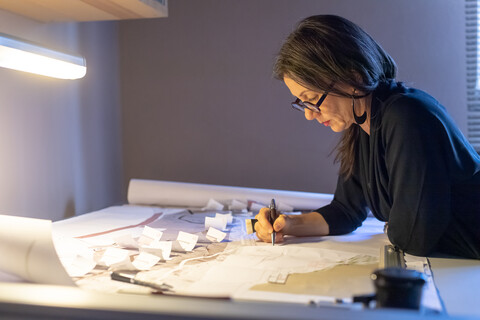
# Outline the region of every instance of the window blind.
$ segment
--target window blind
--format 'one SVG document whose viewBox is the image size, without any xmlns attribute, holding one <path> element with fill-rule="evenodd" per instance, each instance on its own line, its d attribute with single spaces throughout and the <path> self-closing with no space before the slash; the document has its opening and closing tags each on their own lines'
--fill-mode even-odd
<svg viewBox="0 0 480 320">
<path fill-rule="evenodd" d="M 480 152 L 480 43 L 479 38 L 480 32 L 480 28 L 479 24 L 480 20 L 480 0 L 465 0 L 466 26 L 466 56 L 467 78 L 467 138 L 477 151 Z"/>
</svg>

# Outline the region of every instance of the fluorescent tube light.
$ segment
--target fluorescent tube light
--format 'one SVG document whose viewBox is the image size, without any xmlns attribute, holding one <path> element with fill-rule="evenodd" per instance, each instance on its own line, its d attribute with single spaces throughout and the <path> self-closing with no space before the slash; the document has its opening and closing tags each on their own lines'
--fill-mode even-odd
<svg viewBox="0 0 480 320">
<path fill-rule="evenodd" d="M 86 73 L 86 63 L 84 58 L 79 56 L 64 53 L 46 48 L 25 40 L 20 39 L 6 34 L 0 33 L 0 67 L 12 69 L 62 79 L 78 79 L 84 77 Z"/>
</svg>

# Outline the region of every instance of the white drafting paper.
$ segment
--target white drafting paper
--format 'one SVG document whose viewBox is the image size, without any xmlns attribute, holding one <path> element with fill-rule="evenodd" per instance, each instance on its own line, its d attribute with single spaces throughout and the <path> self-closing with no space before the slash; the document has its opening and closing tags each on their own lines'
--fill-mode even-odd
<svg viewBox="0 0 480 320">
<path fill-rule="evenodd" d="M 244 290 L 240 290 L 235 294 L 233 298 L 238 301 L 243 300 L 252 301 L 252 300 L 256 301 L 273 302 L 279 303 L 279 302 L 311 305 L 312 301 L 317 304 L 326 303 L 329 305 L 334 305 L 338 299 L 335 297 L 333 297 L 314 295 L 294 294 L 277 292 L 250 290 L 246 289 Z"/>
<path fill-rule="evenodd" d="M 163 232 L 145 225 L 143 232 L 142 233 L 142 234 L 138 240 L 139 245 L 148 245 L 155 241 L 159 241 L 161 238 L 163 234 Z"/>
<path fill-rule="evenodd" d="M 257 284 L 266 283 L 274 276 L 278 278 L 281 272 L 284 278 L 291 273 L 304 273 L 331 268 L 339 264 L 347 264 L 353 261 L 358 264 L 365 264 L 378 263 L 378 257 L 360 255 L 355 253 L 297 246 L 277 246 L 265 245 L 263 246 L 239 246 L 231 252 L 222 260 L 212 262 L 208 271 L 204 273 L 203 277 L 192 284 L 188 288 L 184 288 L 185 292 L 198 294 L 234 296 L 236 292 L 242 291 L 246 288 Z"/>
<path fill-rule="evenodd" d="M 18 276 L 28 281 L 45 284 L 63 285 L 74 286 L 74 283 L 62 265 L 57 255 L 52 239 L 52 234 L 51 221 L 47 220 L 3 215 L 0 215 L 0 268 L 1 270 Z"/>
<path fill-rule="evenodd" d="M 140 248 L 140 252 L 146 252 L 154 255 L 159 257 L 163 260 L 170 260 L 170 255 L 172 250 L 172 246 L 173 242 L 171 241 L 155 241 L 146 246 L 141 246 Z"/>
<path fill-rule="evenodd" d="M 227 203 L 233 199 L 246 203 L 250 200 L 262 203 L 269 203 L 273 197 L 279 203 L 286 203 L 298 210 L 313 210 L 330 203 L 334 195 L 316 193 L 287 191 L 283 190 L 274 190 L 254 188 L 235 187 L 201 184 L 163 181 L 132 179 L 129 184 L 128 193 L 128 200 L 129 204 L 168 206 L 201 207 L 210 199 L 214 198 L 218 202 Z"/>
<path fill-rule="evenodd" d="M 145 221 L 159 213 L 165 212 L 166 210 L 153 207 L 124 205 L 126 206 L 114 206 L 90 213 L 55 222 L 53 226 L 53 230 L 55 234 L 65 235 L 71 237 L 77 237 L 99 233 L 112 230 L 124 228 L 128 226 L 135 225 Z M 121 235 L 134 229 L 129 228 L 123 230 L 113 231 L 105 235 L 113 239 L 112 235 Z M 101 237 L 100 235 L 95 237 L 84 238 L 85 241 Z"/>
<path fill-rule="evenodd" d="M 227 226 L 228 220 L 228 218 L 224 216 L 218 216 L 214 217 L 205 217 L 205 230 L 207 230 L 211 227 L 212 227 L 219 230 L 225 230 Z"/>
<path fill-rule="evenodd" d="M 53 234 L 77 238 L 87 243 L 92 247 L 107 247 L 115 244 L 115 238 L 129 233 L 135 235 L 139 235 L 143 230 L 144 226 L 153 222 L 161 218 L 164 214 L 181 211 L 183 209 L 161 209 L 153 207 L 137 206 L 126 205 L 124 206 L 116 206 L 110 207 L 84 215 L 74 217 L 64 220 L 56 222 L 53 226 Z"/>
<path fill-rule="evenodd" d="M 223 210 L 224 206 L 223 204 L 218 201 L 217 201 L 214 199 L 210 198 L 206 206 L 201 209 L 206 210 L 215 210 L 213 211 L 220 210 L 218 211 Z"/>
<path fill-rule="evenodd" d="M 180 231 L 178 234 L 177 240 L 175 240 L 172 244 L 172 251 L 181 252 L 188 252 L 193 250 L 198 240 L 198 235 L 196 235 Z"/>
<path fill-rule="evenodd" d="M 97 263 L 92 259 L 84 256 L 78 255 L 70 259 L 69 258 L 61 259 L 61 261 L 65 268 L 68 274 L 72 277 L 80 277 L 84 276 L 90 272 L 96 267 Z"/>
<path fill-rule="evenodd" d="M 207 232 L 206 237 L 207 239 L 213 242 L 220 242 L 226 237 L 226 233 L 216 229 L 212 227 L 210 227 Z"/>
<path fill-rule="evenodd" d="M 227 220 L 227 224 L 230 225 L 233 223 L 233 217 L 232 213 L 228 213 L 224 214 L 220 213 L 216 213 L 215 219 L 216 218 L 221 218 L 225 217 Z"/>
<path fill-rule="evenodd" d="M 94 250 L 88 247 L 87 243 L 77 239 L 65 237 L 54 237 L 53 239 L 58 256 L 68 274 L 72 277 L 80 277 L 85 275 L 94 269 L 96 265 L 94 254 Z"/>
</svg>

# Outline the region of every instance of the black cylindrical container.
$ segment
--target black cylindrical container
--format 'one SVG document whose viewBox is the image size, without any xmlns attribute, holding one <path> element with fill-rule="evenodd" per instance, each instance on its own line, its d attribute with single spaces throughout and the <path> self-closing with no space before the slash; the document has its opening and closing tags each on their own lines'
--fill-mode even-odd
<svg viewBox="0 0 480 320">
<path fill-rule="evenodd" d="M 425 278 L 423 274 L 414 270 L 410 270 L 402 268 L 392 267 L 393 268 L 388 268 L 376 270 L 372 275 L 376 292 L 376 308 L 394 308 L 419 309 L 421 300 L 423 287 L 425 283 Z"/>
</svg>

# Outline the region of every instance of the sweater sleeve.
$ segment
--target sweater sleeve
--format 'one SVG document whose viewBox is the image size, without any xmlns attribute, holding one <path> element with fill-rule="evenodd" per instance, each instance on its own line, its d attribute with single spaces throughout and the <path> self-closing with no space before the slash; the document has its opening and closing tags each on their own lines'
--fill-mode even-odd
<svg viewBox="0 0 480 320">
<path fill-rule="evenodd" d="M 336 235 L 345 234 L 353 231 L 360 226 L 367 216 L 368 211 L 367 206 L 358 177 L 355 173 L 350 178 L 344 178 L 343 176 L 339 176 L 335 193 L 332 202 L 329 204 L 316 210 L 318 212 L 324 217 L 329 227 L 329 235 Z"/>
<path fill-rule="evenodd" d="M 446 112 L 434 100 L 416 99 L 406 96 L 397 100 L 386 109 L 382 122 L 381 128 L 385 150 L 385 161 L 389 178 L 389 193 L 392 206 L 388 216 L 388 236 L 391 242 L 411 254 L 425 256 L 431 253 L 435 248 L 440 238 L 448 226 L 451 218 L 451 196 L 447 157 L 448 149 L 451 144 L 446 127 L 450 124 L 445 123 Z"/>
</svg>

